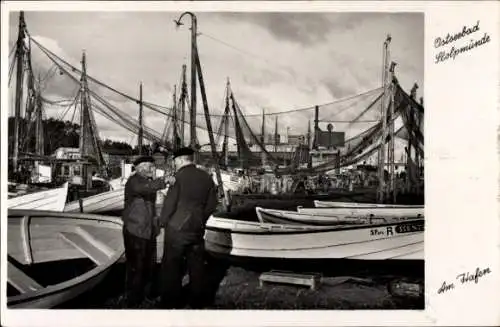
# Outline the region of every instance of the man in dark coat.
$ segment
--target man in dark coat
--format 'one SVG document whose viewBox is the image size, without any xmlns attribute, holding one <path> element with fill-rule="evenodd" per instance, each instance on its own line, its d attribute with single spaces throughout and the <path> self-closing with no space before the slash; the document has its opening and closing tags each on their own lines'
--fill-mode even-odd
<svg viewBox="0 0 500 327">
<path fill-rule="evenodd" d="M 152 180 L 155 172 L 154 158 L 145 156 L 137 159 L 134 163 L 135 173 L 128 178 L 125 187 L 125 199 L 123 215 L 124 226 L 123 231 L 126 260 L 126 276 L 127 306 L 130 308 L 138 307 L 148 295 L 148 291 L 152 286 L 147 284 L 153 281 L 153 271 L 155 263 L 156 253 L 156 237 L 159 232 L 159 224 L 155 209 L 157 191 L 163 189 L 167 186 L 164 181 L 160 179 Z"/>
<path fill-rule="evenodd" d="M 177 171 L 174 184 L 170 187 L 164 203 L 160 217 L 160 224 L 165 227 L 164 253 L 162 263 L 162 276 L 163 282 L 162 307 L 167 308 L 183 308 L 185 298 L 191 308 L 201 308 L 204 304 L 206 280 L 205 267 L 204 235 L 206 223 L 211 214 L 215 211 L 217 204 L 217 198 L 216 187 L 210 175 L 194 165 L 193 160 L 194 151 L 188 148 L 181 148 L 174 155 L 174 161 Z M 186 263 L 189 276 L 188 296 L 182 294 L 182 281 L 184 274 L 184 263 Z"/>
</svg>

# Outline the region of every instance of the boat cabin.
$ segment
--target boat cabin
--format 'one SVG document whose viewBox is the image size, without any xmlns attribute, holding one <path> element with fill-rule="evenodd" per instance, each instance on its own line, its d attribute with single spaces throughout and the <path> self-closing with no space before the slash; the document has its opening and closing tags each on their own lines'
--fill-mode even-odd
<svg viewBox="0 0 500 327">
<path fill-rule="evenodd" d="M 77 159 L 62 159 L 55 162 L 54 165 L 55 179 L 60 181 L 69 182 L 70 185 L 74 185 L 87 188 L 93 188 L 93 179 L 92 177 L 96 175 L 98 171 L 98 166 L 94 163 L 90 161 Z"/>
</svg>

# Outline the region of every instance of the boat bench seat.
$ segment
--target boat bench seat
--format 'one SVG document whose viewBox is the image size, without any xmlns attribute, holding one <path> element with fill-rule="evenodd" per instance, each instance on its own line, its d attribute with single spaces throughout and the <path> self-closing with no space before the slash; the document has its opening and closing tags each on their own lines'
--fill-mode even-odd
<svg viewBox="0 0 500 327">
<path fill-rule="evenodd" d="M 7 266 L 8 276 L 8 282 L 16 289 L 21 293 L 26 293 L 32 291 L 36 291 L 44 288 L 33 279 L 27 275 L 13 264 L 10 262 L 8 262 L 8 268 Z"/>
<path fill-rule="evenodd" d="M 76 248 L 83 253 L 96 264 L 99 265 L 106 263 L 109 259 L 109 256 L 100 248 L 98 243 L 93 239 L 89 239 L 83 235 L 76 233 L 62 232 L 60 233 L 64 240 L 65 240 L 71 244 Z"/>
<path fill-rule="evenodd" d="M 275 271 L 269 271 L 261 274 L 259 278 L 259 283 L 262 288 L 265 282 L 285 284 L 289 284 L 309 286 L 311 290 L 316 290 L 320 281 L 320 276 L 315 274 L 301 274 L 289 272 Z"/>
</svg>

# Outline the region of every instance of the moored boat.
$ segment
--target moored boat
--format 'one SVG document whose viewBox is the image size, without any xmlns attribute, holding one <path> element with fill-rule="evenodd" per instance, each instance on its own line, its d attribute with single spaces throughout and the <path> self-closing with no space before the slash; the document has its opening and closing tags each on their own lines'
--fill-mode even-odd
<svg viewBox="0 0 500 327">
<path fill-rule="evenodd" d="M 256 207 L 256 212 L 258 219 L 261 223 L 286 224 L 286 225 L 293 224 L 298 224 L 315 226 L 317 225 L 321 226 L 344 225 L 368 224 L 369 223 L 393 221 L 398 218 L 389 218 L 378 216 L 379 217 L 359 216 L 349 216 L 341 214 L 337 215 L 327 215 L 304 213 L 292 211 L 268 209 L 266 208 Z"/>
<path fill-rule="evenodd" d="M 332 216 L 357 217 L 369 217 L 376 218 L 374 217 L 389 218 L 415 218 L 424 217 L 424 207 L 418 208 L 309 208 L 297 207 L 297 212 L 305 214 L 315 215 Z"/>
<path fill-rule="evenodd" d="M 8 210 L 8 265 L 7 269 L 8 281 L 8 289 L 7 304 L 9 308 L 51 308 L 72 299 L 97 285 L 105 276 L 112 265 L 118 261 L 124 252 L 122 236 L 122 224 L 120 218 L 83 214 L 61 213 L 44 211 L 26 210 Z M 36 268 L 43 264 L 69 262 L 74 271 L 74 260 L 85 260 L 85 270 L 76 275 L 56 280 L 47 281 L 47 273 L 36 277 Z M 48 275 L 57 275 L 54 270 Z"/>
<path fill-rule="evenodd" d="M 67 182 L 63 184 L 63 186 L 58 188 L 34 192 L 14 197 L 8 199 L 8 208 L 11 209 L 38 210 L 45 210 L 49 211 L 62 212 L 64 208 L 66 202 L 68 191 L 68 184 Z"/>
<path fill-rule="evenodd" d="M 330 226 L 326 228 L 310 226 L 305 227 L 289 226 L 280 226 L 276 224 L 255 223 L 235 221 L 222 228 L 212 223 L 207 225 L 205 236 L 205 244 L 207 251 L 217 256 L 227 256 L 236 258 L 257 259 L 293 260 L 319 260 L 342 259 L 365 260 L 423 260 L 424 246 L 424 219 L 414 219 L 380 223 Z"/>
<path fill-rule="evenodd" d="M 64 208 L 64 212 L 79 212 L 94 213 L 98 213 L 123 210 L 124 206 L 124 188 L 117 189 L 101 193 L 78 200 L 67 203 Z"/>
<path fill-rule="evenodd" d="M 314 206 L 317 208 L 423 208 L 423 205 L 409 205 L 387 204 L 368 203 L 350 202 L 344 202 L 328 201 L 314 200 Z"/>
</svg>

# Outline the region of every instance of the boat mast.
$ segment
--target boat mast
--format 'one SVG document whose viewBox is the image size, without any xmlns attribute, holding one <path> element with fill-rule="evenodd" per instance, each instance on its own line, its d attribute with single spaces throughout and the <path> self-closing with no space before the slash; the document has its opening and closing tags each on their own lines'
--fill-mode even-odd
<svg viewBox="0 0 500 327">
<path fill-rule="evenodd" d="M 420 192 L 420 172 L 422 165 L 422 163 L 421 160 L 424 159 L 420 157 L 420 155 L 419 151 L 416 151 L 417 172 L 417 175 L 419 183 L 418 186 L 419 186 L 417 189 L 417 194 L 421 193 Z M 421 124 L 422 120 L 420 119 L 420 115 L 417 115 L 417 120 L 416 125 L 417 131 L 421 132 Z M 423 97 L 420 97 L 419 101 L 421 106 L 423 107 Z"/>
<path fill-rule="evenodd" d="M 174 85 L 173 100 L 173 115 L 172 119 L 173 123 L 173 147 L 174 151 L 177 151 L 178 147 L 178 141 L 177 118 L 177 107 L 176 100 L 177 102 L 176 95 L 176 85 Z"/>
<path fill-rule="evenodd" d="M 388 51 L 388 47 L 392 36 L 388 35 L 384 43 L 383 62 L 383 69 L 382 80 L 383 82 L 384 94 L 381 99 L 381 116 L 382 128 L 381 143 L 379 147 L 378 156 L 378 175 L 379 181 L 378 194 L 377 199 L 379 203 L 384 203 L 385 187 L 385 145 L 387 134 L 387 110 L 385 100 L 387 92 L 387 81 L 388 59 L 389 55 Z"/>
<path fill-rule="evenodd" d="M 394 101 L 396 88 L 395 71 L 396 62 L 391 62 L 390 68 L 389 70 L 391 78 L 391 91 L 390 110 L 389 131 L 389 135 L 390 135 L 388 152 L 389 170 L 390 186 L 387 191 L 387 199 L 391 199 L 392 203 L 396 203 L 396 194 L 395 177 L 395 173 L 394 142 L 395 137 L 394 106 Z"/>
<path fill-rule="evenodd" d="M 307 136 L 307 141 L 308 157 L 308 162 L 307 164 L 309 169 L 312 168 L 312 156 L 310 152 L 311 148 L 311 123 L 309 119 L 308 123 Z"/>
<path fill-rule="evenodd" d="M 139 121 L 138 142 L 138 154 L 142 156 L 143 140 L 143 87 L 142 82 L 140 82 L 139 89 Z"/>
<path fill-rule="evenodd" d="M 16 85 L 15 108 L 14 131 L 13 165 L 13 170 L 17 172 L 19 154 L 20 132 L 21 109 L 22 95 L 23 90 L 24 66 L 24 61 L 25 51 L 24 47 L 25 29 L 26 26 L 24 18 L 24 13 L 25 12 L 21 11 L 19 17 L 18 34 L 16 54 L 17 58 L 17 74 Z"/>
<path fill-rule="evenodd" d="M 406 172 L 407 170 L 406 188 L 409 193 L 413 188 L 412 182 L 413 170 L 413 166 L 409 164 L 411 164 L 411 158 L 413 139 L 413 128 L 419 126 L 418 116 L 415 116 L 412 110 L 411 111 L 411 106 L 408 106 L 408 132 L 407 155 L 409 160 L 407 160 L 407 165 Z M 416 93 L 419 86 L 415 82 L 410 92 L 410 98 L 416 101 Z M 418 167 L 419 155 L 418 150 L 416 147 L 415 150 L 416 164 L 417 172 L 419 171 Z"/>
<path fill-rule="evenodd" d="M 226 91 L 226 104 L 224 118 L 223 116 L 224 122 L 224 141 L 223 145 L 224 153 L 224 163 L 227 170 L 228 166 L 229 161 L 228 154 L 229 150 L 228 145 L 229 122 L 230 107 L 229 103 L 230 85 L 229 77 L 227 78 Z"/>
<path fill-rule="evenodd" d="M 275 154 L 277 152 L 278 138 L 278 116 L 276 116 L 275 119 L 275 125 L 274 142 L 274 150 Z"/>
<path fill-rule="evenodd" d="M 262 117 L 261 136 L 261 141 L 263 148 L 263 149 L 261 152 L 261 158 L 262 166 L 265 166 L 266 164 L 266 155 L 265 151 L 264 151 L 266 147 L 265 146 L 265 109 L 262 109 Z"/>
<path fill-rule="evenodd" d="M 187 93 L 186 74 L 186 66 L 187 65 L 183 64 L 182 69 L 182 75 L 181 94 L 180 98 L 181 112 L 181 124 L 180 128 L 181 142 L 180 140 L 181 146 L 184 146 L 185 142 L 184 137 L 185 139 L 185 134 L 184 130 L 185 126 L 185 105 Z"/>
<path fill-rule="evenodd" d="M 80 135 L 79 142 L 80 156 L 82 160 L 87 154 L 85 144 L 86 130 L 85 125 L 85 121 L 86 109 L 85 111 L 86 103 L 86 87 L 85 83 L 86 67 L 86 58 L 85 51 L 83 51 L 82 56 L 81 65 L 82 63 L 82 73 L 80 81 L 80 89 L 81 87 L 80 94 L 81 99 L 80 118 Z"/>
<path fill-rule="evenodd" d="M 196 16 L 190 12 L 184 12 L 176 22 L 177 26 L 182 25 L 181 20 L 186 13 L 191 16 L 192 27 L 191 28 L 192 35 L 191 36 L 191 44 L 192 46 L 191 50 L 192 54 L 191 59 L 192 59 L 191 68 L 191 108 L 192 106 L 191 115 L 191 143 L 196 145 L 196 122 L 195 120 L 196 116 L 195 112 L 196 104 L 196 74 L 197 72 L 200 84 L 200 89 L 202 97 L 205 117 L 210 143 L 212 155 L 213 158 L 217 158 L 216 148 L 211 123 L 207 97 L 206 95 L 201 66 L 197 51 L 196 40 L 197 33 L 196 31 L 197 25 Z M 219 191 L 224 194 L 227 204 L 229 204 L 226 194 L 223 190 L 223 185 L 218 162 L 215 165 L 217 182 L 219 186 Z"/>
<path fill-rule="evenodd" d="M 36 136 L 35 153 L 40 156 L 44 156 L 44 144 L 43 121 L 43 111 L 41 93 L 40 76 L 39 79 L 39 85 L 38 90 L 34 91 L 36 92 L 36 120 L 35 130 L 36 128 Z"/>
<path fill-rule="evenodd" d="M 197 150 L 198 147 L 196 133 L 196 100 L 197 96 L 196 91 L 196 79 L 197 69 L 196 65 L 197 57 L 197 18 L 193 13 L 189 12 L 183 12 L 179 18 L 176 22 L 177 26 L 183 25 L 181 21 L 185 15 L 189 15 L 191 18 L 191 84 L 191 104 L 190 113 L 190 145 L 193 150 Z M 195 164 L 198 160 L 198 150 L 195 153 Z"/>
</svg>

